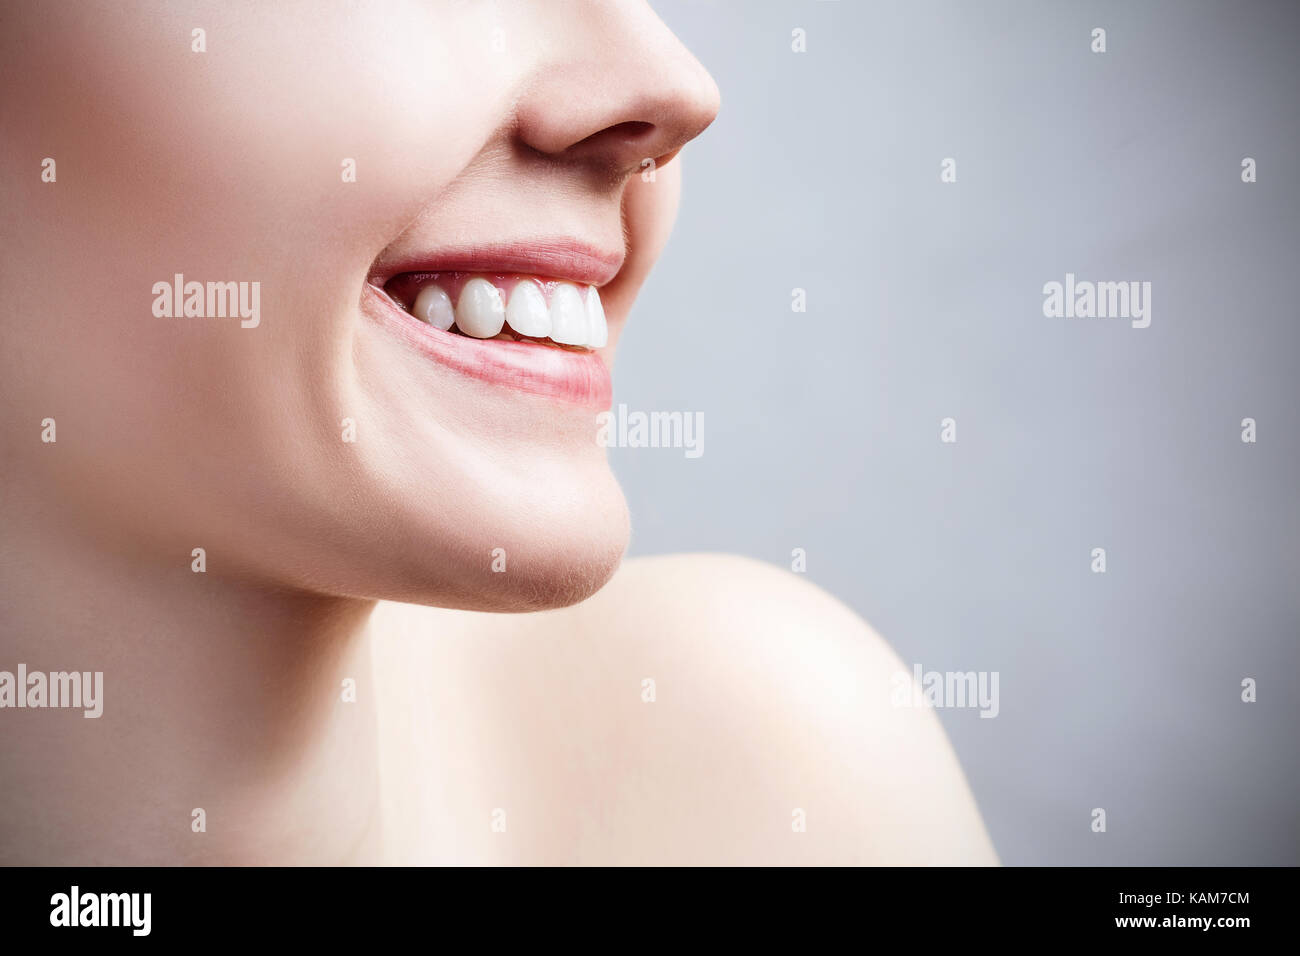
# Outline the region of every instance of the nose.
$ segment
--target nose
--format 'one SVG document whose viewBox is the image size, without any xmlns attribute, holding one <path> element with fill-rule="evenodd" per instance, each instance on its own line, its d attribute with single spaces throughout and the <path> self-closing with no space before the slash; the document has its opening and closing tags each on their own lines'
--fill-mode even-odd
<svg viewBox="0 0 1300 956">
<path fill-rule="evenodd" d="M 602 0 L 582 6 L 583 14 L 556 25 L 557 34 L 566 38 L 564 48 L 542 62 L 516 107 L 516 135 L 522 144 L 546 156 L 572 163 L 600 167 L 617 183 L 652 162 L 658 167 L 669 161 L 683 146 L 713 122 L 721 102 L 715 81 L 643 0 Z"/>
</svg>

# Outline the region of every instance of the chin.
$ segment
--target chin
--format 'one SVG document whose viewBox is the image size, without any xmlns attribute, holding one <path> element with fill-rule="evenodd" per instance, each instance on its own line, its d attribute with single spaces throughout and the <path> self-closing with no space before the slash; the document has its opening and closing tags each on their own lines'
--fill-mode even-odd
<svg viewBox="0 0 1300 956">
<path fill-rule="evenodd" d="M 321 547 L 315 558 L 331 566 L 335 582 L 321 590 L 354 597 L 487 612 L 527 612 L 568 607 L 591 596 L 607 583 L 621 563 L 629 541 L 630 523 L 625 496 L 600 452 L 600 457 L 578 462 L 569 457 L 525 463 L 520 473 L 496 474 L 491 494 L 483 492 L 484 473 L 478 469 L 452 483 L 450 493 L 434 496 L 414 489 L 405 508 L 392 511 L 384 507 L 361 509 L 366 518 L 339 533 L 340 551 Z M 371 502 L 383 502 L 396 497 L 376 490 Z M 352 558 L 338 559 L 349 550 Z"/>
<path fill-rule="evenodd" d="M 568 607 L 590 598 L 610 580 L 622 561 L 629 539 L 629 519 L 624 497 L 610 477 L 613 492 L 598 509 L 592 510 L 593 498 L 589 496 L 580 506 L 577 514 L 539 516 L 535 511 L 525 527 L 517 528 L 513 544 L 504 548 L 506 570 L 466 578 L 464 600 L 456 605 L 467 609 L 496 612 L 530 612 Z M 432 603 L 447 604 L 435 599 Z"/>
</svg>

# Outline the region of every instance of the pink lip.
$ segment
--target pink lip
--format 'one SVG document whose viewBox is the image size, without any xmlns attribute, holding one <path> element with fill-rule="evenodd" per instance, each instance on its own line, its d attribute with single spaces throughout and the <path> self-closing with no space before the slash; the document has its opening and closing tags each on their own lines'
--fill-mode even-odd
<svg viewBox="0 0 1300 956">
<path fill-rule="evenodd" d="M 380 287 L 395 275 L 414 272 L 430 273 L 447 272 L 523 273 L 601 287 L 613 279 L 621 269 L 625 256 L 624 250 L 604 250 L 572 239 L 556 238 L 527 242 L 516 242 L 468 247 L 396 256 L 378 261 L 369 281 Z"/>
<path fill-rule="evenodd" d="M 611 281 L 621 270 L 626 251 L 604 249 L 568 237 L 451 248 L 379 258 L 367 284 L 368 312 L 399 333 L 408 344 L 438 363 L 484 382 L 581 405 L 609 409 L 613 391 L 608 367 L 600 355 L 499 340 L 484 341 L 446 332 L 425 324 L 397 306 L 381 289 L 390 278 L 406 273 L 479 272 L 489 274 L 519 273 L 601 287 Z"/>
<path fill-rule="evenodd" d="M 398 307 L 390 298 L 371 283 L 367 283 L 363 307 L 374 319 L 395 330 L 406 343 L 439 364 L 489 384 L 506 386 L 528 393 L 603 410 L 610 408 L 612 396 L 611 371 L 598 353 L 568 351 L 541 345 L 495 340 L 480 340 L 440 330 L 421 321 Z M 446 268 L 443 260 L 438 261 L 439 268 Z"/>
</svg>

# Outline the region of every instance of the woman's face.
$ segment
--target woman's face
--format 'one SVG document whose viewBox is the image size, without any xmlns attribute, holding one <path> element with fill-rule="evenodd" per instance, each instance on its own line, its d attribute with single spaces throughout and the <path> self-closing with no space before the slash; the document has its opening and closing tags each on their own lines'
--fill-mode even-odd
<svg viewBox="0 0 1300 956">
<path fill-rule="evenodd" d="M 417 0 L 249 3 L 32 3 L 6 11 L 0 52 L 8 73 L 3 103 L 3 349 L 4 451 L 13 493 L 40 504 L 41 520 L 168 570 L 189 573 L 193 548 L 204 548 L 207 570 L 298 589 L 486 609 L 527 609 L 571 603 L 601 586 L 626 547 L 627 509 L 597 440 L 596 415 L 609 404 L 608 367 L 634 296 L 665 240 L 677 198 L 677 150 L 713 120 L 719 99 L 714 82 L 641 0 Z M 524 328 L 537 340 L 550 319 L 549 343 L 477 337 Z M 587 287 L 598 286 L 609 342 L 599 349 L 600 319 Z M 44 419 L 55 419 L 55 442 L 42 441 Z"/>
</svg>

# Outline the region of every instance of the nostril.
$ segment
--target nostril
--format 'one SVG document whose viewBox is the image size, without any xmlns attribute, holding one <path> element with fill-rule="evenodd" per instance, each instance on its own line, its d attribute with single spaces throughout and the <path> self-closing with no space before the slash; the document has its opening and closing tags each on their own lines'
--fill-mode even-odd
<svg viewBox="0 0 1300 956">
<path fill-rule="evenodd" d="M 635 139 L 651 132 L 655 127 L 653 123 L 641 121 L 626 121 L 610 127 L 608 132 L 631 139 Z"/>
<path fill-rule="evenodd" d="M 628 121 L 612 125 L 593 134 L 574 144 L 569 148 L 576 151 L 597 143 L 634 143 L 638 140 L 648 137 L 656 128 L 653 123 L 641 121 Z"/>
<path fill-rule="evenodd" d="M 605 132 L 610 135 L 631 140 L 641 138 L 649 134 L 655 130 L 655 125 L 649 122 L 639 121 L 627 121 L 610 126 Z"/>
</svg>

